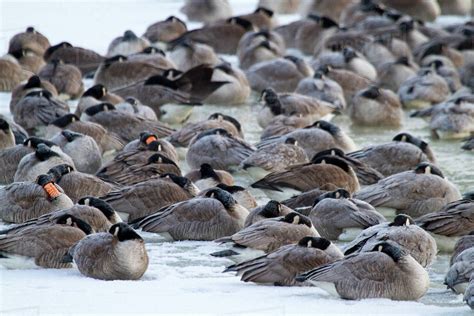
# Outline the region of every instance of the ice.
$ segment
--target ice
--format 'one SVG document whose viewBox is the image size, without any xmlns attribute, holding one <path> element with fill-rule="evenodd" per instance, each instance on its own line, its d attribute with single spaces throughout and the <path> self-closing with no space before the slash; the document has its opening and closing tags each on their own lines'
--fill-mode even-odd
<svg viewBox="0 0 474 316">
<path fill-rule="evenodd" d="M 427 295 L 418 302 L 396 302 L 384 299 L 375 299 L 359 301 L 346 301 L 331 296 L 317 288 L 270 287 L 244 283 L 231 274 L 222 274 L 226 265 L 230 264 L 229 260 L 210 257 L 209 253 L 223 249 L 213 242 L 165 242 L 159 237 L 149 234 L 145 234 L 151 265 L 140 281 L 99 281 L 82 276 L 77 269 L 59 270 L 44 269 L 24 270 L 0 270 L 0 315 L 73 314 L 174 314 L 178 313 L 231 315 L 238 314 L 342 314 L 351 313 L 369 315 L 385 313 L 405 315 L 472 315 L 469 308 L 462 302 L 462 296 L 451 294 L 442 283 L 448 264 L 449 256 L 441 255 L 430 268 L 431 287 Z M 165 18 L 172 14 L 185 19 L 178 11 L 183 2 L 174 0 L 104 1 L 26 1 L 20 0 L 8 1 L 0 0 L 0 52 L 6 52 L 9 38 L 29 26 L 33 26 L 46 35 L 53 44 L 65 41 L 105 54 L 111 40 L 129 28 L 141 36 L 149 24 Z M 448 176 L 464 190 L 473 186 L 472 168 L 467 168 L 468 153 L 461 153 L 458 145 L 439 142 L 434 147 L 444 170 L 448 169 Z M 206 105 L 193 113 L 193 120 L 202 119 L 216 111 L 221 111 L 245 121 L 246 139 L 253 143 L 257 142 L 260 129 L 256 124 L 251 105 L 243 107 L 222 107 Z M 393 136 L 394 130 L 385 130 L 375 133 L 373 129 L 353 129 L 345 118 L 336 120 L 356 141 L 359 146 L 385 141 Z M 235 14 L 247 13 L 256 7 L 256 0 L 230 0 Z M 403 128 L 425 137 L 429 135 L 424 121 L 412 119 Z M 0 113 L 8 115 L 9 94 L 0 92 Z M 251 180 L 245 174 L 237 176 L 237 184 L 248 186 Z M 296 15 L 278 17 L 281 22 L 287 22 L 297 19 Z M 267 200 L 260 191 L 254 190 L 260 204 Z M 442 23 L 449 24 L 459 18 L 443 17 Z M 450 165 L 453 153 L 460 157 L 458 163 Z M 236 64 L 236 56 L 222 56 L 227 60 Z M 190 23 L 189 28 L 199 27 L 199 23 Z"/>
</svg>

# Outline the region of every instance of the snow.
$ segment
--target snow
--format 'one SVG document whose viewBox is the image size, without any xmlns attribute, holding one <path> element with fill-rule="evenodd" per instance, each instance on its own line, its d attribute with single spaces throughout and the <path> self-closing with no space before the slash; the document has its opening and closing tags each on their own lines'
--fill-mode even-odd
<svg viewBox="0 0 474 316">
<path fill-rule="evenodd" d="M 270 287 L 244 283 L 231 274 L 223 274 L 224 267 L 231 263 L 225 259 L 212 258 L 208 254 L 223 249 L 211 242 L 164 242 L 156 237 L 146 239 L 150 262 L 149 268 L 140 281 L 99 281 L 82 276 L 77 269 L 61 270 L 42 269 L 20 270 L 0 270 L 0 315 L 72 314 L 157 314 L 220 314 L 224 315 L 243 314 L 344 314 L 349 313 L 369 315 L 384 313 L 407 315 L 471 315 L 470 309 L 462 302 L 462 296 L 453 294 L 442 285 L 444 275 L 447 270 L 449 257 L 445 255 L 439 257 L 430 269 L 431 287 L 427 295 L 418 302 L 396 302 L 384 299 L 375 299 L 359 301 L 346 301 L 331 296 L 317 288 Z M 104 54 L 110 41 L 129 28 L 141 36 L 149 24 L 167 18 L 171 13 L 185 19 L 178 11 L 184 1 L 167 0 L 111 1 L 90 0 L 72 1 L 10 1 L 0 0 L 0 52 L 6 52 L 9 38 L 29 26 L 33 26 L 48 37 L 53 45 L 66 40 L 75 45 L 93 49 Z M 246 121 L 246 138 L 252 142 L 257 142 L 259 129 L 249 107 L 226 107 L 225 113 Z M 386 140 L 394 131 L 382 131 L 375 136 L 373 131 L 349 129 L 347 121 L 338 122 L 353 137 L 359 135 L 356 141 L 359 145 Z M 459 163 L 449 167 L 448 173 L 463 190 L 473 185 L 472 171 L 466 170 L 466 164 Z M 450 147 L 445 143 L 438 143 L 435 148 L 443 165 L 454 152 L 459 158 L 468 154 L 460 153 L 457 143 Z M 230 0 L 235 14 L 247 13 L 256 7 L 256 0 Z M 412 120 L 405 129 L 427 136 L 426 125 L 422 120 Z M 201 119 L 222 108 L 204 106 L 194 113 L 192 119 Z M 0 113 L 8 113 L 9 94 L 0 93 Z M 237 176 L 238 185 L 248 185 L 250 180 L 242 176 Z M 280 22 L 288 22 L 298 17 L 294 15 L 280 17 Z M 261 204 L 266 198 L 259 192 L 255 192 Z M 235 56 L 224 56 L 228 60 L 235 62 Z M 190 23 L 189 28 L 199 27 L 199 23 Z"/>
</svg>

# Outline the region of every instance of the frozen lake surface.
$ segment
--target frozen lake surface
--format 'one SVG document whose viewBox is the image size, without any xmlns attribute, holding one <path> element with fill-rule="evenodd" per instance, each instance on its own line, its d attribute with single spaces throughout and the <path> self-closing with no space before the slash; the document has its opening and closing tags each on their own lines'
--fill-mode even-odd
<svg viewBox="0 0 474 316">
<path fill-rule="evenodd" d="M 298 288 L 261 286 L 240 282 L 239 278 L 222 272 L 229 261 L 210 257 L 209 253 L 221 249 L 212 242 L 155 242 L 146 243 L 150 258 L 150 267 L 140 281 L 100 281 L 83 277 L 77 269 L 63 270 L 0 270 L 0 315 L 70 314 L 137 313 L 157 314 L 191 313 L 232 315 L 237 314 L 339 314 L 352 313 L 368 315 L 380 313 L 430 315 L 472 315 L 471 311 L 462 301 L 462 296 L 455 295 L 442 284 L 448 265 L 449 257 L 441 254 L 429 269 L 431 282 L 429 293 L 418 302 L 398 302 L 382 299 L 347 301 L 330 296 L 318 288 Z M 0 51 L 6 52 L 9 38 L 31 25 L 47 36 L 52 44 L 67 40 L 74 45 L 93 49 L 104 54 L 110 41 L 128 28 L 141 35 L 148 25 L 172 14 L 185 18 L 177 12 L 183 1 L 145 0 L 129 2 L 117 0 L 113 1 L 0 1 Z M 420 119 L 410 119 L 407 114 L 403 129 L 352 128 L 348 118 L 338 117 L 334 121 L 351 136 L 359 147 L 371 144 L 387 142 L 400 130 L 408 131 L 429 141 L 433 147 L 442 170 L 463 191 L 474 190 L 474 167 L 472 163 L 472 154 L 461 151 L 459 142 L 431 141 L 426 122 Z M 204 106 L 195 110 L 190 120 L 202 119 L 217 111 L 234 116 L 244 123 L 245 138 L 252 143 L 258 142 L 260 129 L 255 120 L 255 101 L 239 107 L 220 106 Z M 257 1 L 237 0 L 231 2 L 236 15 L 254 10 Z M 8 113 L 10 94 L 0 93 L 0 113 Z M 236 176 L 237 184 L 247 186 L 251 181 L 244 174 Z M 265 195 L 256 189 L 255 193 L 261 204 L 266 201 Z M 283 16 L 280 21 L 290 21 L 298 16 Z M 228 61 L 235 62 L 235 57 L 224 56 Z M 195 24 L 189 24 L 190 29 L 199 25 Z"/>
</svg>

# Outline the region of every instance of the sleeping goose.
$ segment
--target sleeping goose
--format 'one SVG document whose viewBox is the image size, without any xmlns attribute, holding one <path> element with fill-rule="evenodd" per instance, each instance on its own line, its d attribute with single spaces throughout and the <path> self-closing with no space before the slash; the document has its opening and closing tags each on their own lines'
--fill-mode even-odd
<svg viewBox="0 0 474 316">
<path fill-rule="evenodd" d="M 435 259 L 437 251 L 437 246 L 433 237 L 414 223 L 410 216 L 401 214 L 396 216 L 392 222 L 384 222 L 370 227 L 361 232 L 355 239 L 346 246 L 344 251 L 345 255 L 361 252 L 370 251 L 376 243 L 387 240 L 397 244 L 408 252 L 416 260 L 424 267 L 428 266 Z"/>
<path fill-rule="evenodd" d="M 100 198 L 111 205 L 119 214 L 122 219 L 130 222 L 144 217 L 154 213 L 163 207 L 168 205 L 193 198 L 197 193 L 197 189 L 188 179 L 171 174 L 166 174 L 159 177 L 130 186 L 126 186 L 108 193 Z"/>
<path fill-rule="evenodd" d="M 42 215 L 53 211 L 72 207 L 73 203 L 69 197 L 63 192 L 61 188 L 54 183 L 53 178 L 49 175 L 43 174 L 38 177 L 35 182 L 16 182 L 0 189 L 0 203 L 2 204 L 0 216 L 3 221 L 17 223 L 22 223 L 31 219 L 40 217 Z"/>
<path fill-rule="evenodd" d="M 354 197 L 369 203 L 375 207 L 385 207 L 395 209 L 397 213 L 404 213 L 414 217 L 418 217 L 442 208 L 447 204 L 461 198 L 459 190 L 449 181 L 444 176 L 440 169 L 433 165 L 428 163 L 420 163 L 414 170 L 401 172 L 388 177 L 381 180 L 377 183 L 366 187 L 355 193 Z"/>
<path fill-rule="evenodd" d="M 243 207 L 227 192 L 218 188 L 214 188 L 207 191 L 205 195 L 174 204 L 146 217 L 138 222 L 134 227 L 139 228 L 145 231 L 161 234 L 170 237 L 174 240 L 212 240 L 233 234 L 243 228 L 245 219 L 248 214 L 248 210 Z"/>
<path fill-rule="evenodd" d="M 186 155 L 186 161 L 189 166 L 194 169 L 199 168 L 202 164 L 206 163 L 210 164 L 213 168 L 226 170 L 239 165 L 241 161 L 251 155 L 254 151 L 251 145 L 240 139 L 233 136 L 224 129 L 220 128 L 216 128 L 200 133 L 191 140 L 188 151 Z"/>
<path fill-rule="evenodd" d="M 70 268 L 73 266 L 69 263 L 65 263 L 63 259 L 69 248 L 92 232 L 91 227 L 83 221 L 71 215 L 66 214 L 60 217 L 55 221 L 56 225 L 34 227 L 21 231 L 17 234 L 8 234 L 0 236 L 0 251 L 1 255 L 0 264 L 10 268 L 18 268 L 17 262 L 16 258 L 22 259 L 25 264 L 32 260 L 34 265 L 45 268 Z M 13 260 L 9 265 L 9 259 Z M 27 266 L 31 269 L 31 264 Z"/>
<path fill-rule="evenodd" d="M 109 231 L 90 235 L 81 240 L 75 245 L 71 249 L 68 253 L 68 257 L 73 259 L 81 273 L 86 276 L 96 279 L 105 280 L 136 280 L 141 278 L 148 268 L 149 258 L 142 238 L 132 229 L 126 223 L 119 223 L 110 227 Z"/>
<path fill-rule="evenodd" d="M 295 212 L 292 212 L 283 217 L 266 219 L 255 223 L 230 236 L 215 240 L 219 243 L 228 244 L 231 248 L 210 254 L 215 257 L 225 257 L 237 263 L 272 252 L 285 245 L 296 243 L 304 237 L 319 237 L 318 233 L 315 229 L 310 220 L 305 216 Z"/>
<path fill-rule="evenodd" d="M 296 277 L 298 282 L 309 282 L 326 289 L 342 298 L 356 300 L 368 298 L 386 298 L 396 300 L 416 300 L 420 298 L 427 292 L 429 285 L 429 277 L 427 271 L 419 264 L 408 253 L 392 243 L 386 242 L 377 243 L 369 252 L 358 253 L 306 272 Z"/>
<path fill-rule="evenodd" d="M 359 183 L 353 169 L 343 160 L 335 156 L 322 156 L 308 163 L 290 166 L 284 170 L 279 172 L 273 172 L 269 174 L 262 179 L 252 184 L 252 187 L 261 189 L 272 198 L 279 200 L 291 197 L 292 195 L 304 192 L 330 184 L 343 188 L 352 193 L 359 190 Z M 284 197 L 279 199 L 275 197 Z"/>
<path fill-rule="evenodd" d="M 339 249 L 327 239 L 318 237 L 304 237 L 296 244 L 286 245 L 281 247 L 275 251 L 257 258 L 227 267 L 223 272 L 236 272 L 237 276 L 241 276 L 241 281 L 248 282 L 253 282 L 259 284 L 268 284 L 278 286 L 286 286 L 303 285 L 299 282 L 296 282 L 294 278 L 301 273 L 335 261 L 343 258 L 343 255 Z"/>
</svg>

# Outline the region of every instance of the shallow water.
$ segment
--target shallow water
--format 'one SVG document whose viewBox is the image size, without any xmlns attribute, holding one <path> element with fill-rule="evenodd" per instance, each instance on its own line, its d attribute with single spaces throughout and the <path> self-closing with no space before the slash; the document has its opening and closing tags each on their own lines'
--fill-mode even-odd
<svg viewBox="0 0 474 316">
<path fill-rule="evenodd" d="M 117 281 L 105 282 L 85 278 L 76 270 L 0 270 L 0 313 L 5 314 L 23 313 L 27 314 L 68 312 L 73 313 L 132 313 L 217 313 L 222 314 L 255 313 L 290 314 L 299 313 L 341 313 L 378 314 L 384 312 L 402 314 L 433 314 L 471 315 L 470 309 L 462 302 L 462 296 L 455 295 L 442 284 L 449 262 L 449 255 L 439 255 L 429 269 L 431 284 L 429 291 L 419 302 L 395 302 L 387 300 L 368 300 L 353 302 L 337 299 L 316 288 L 292 288 L 268 287 L 242 283 L 233 275 L 220 273 L 229 262 L 224 259 L 211 258 L 208 254 L 221 248 L 210 242 L 163 242 L 155 240 L 147 244 L 150 258 L 150 266 L 142 281 L 132 282 Z M 5 52 L 8 38 L 28 25 L 33 25 L 50 37 L 52 44 L 67 39 L 76 45 L 81 45 L 104 53 L 110 40 L 129 28 L 141 34 L 147 25 L 176 13 L 183 1 L 139 1 L 135 4 L 119 1 L 75 2 L 67 6 L 58 2 L 3 2 L 1 4 L 0 47 Z M 337 116 L 333 121 L 349 134 L 360 148 L 370 144 L 388 142 L 398 131 L 407 131 L 430 142 L 443 172 L 462 192 L 474 190 L 473 154 L 461 150 L 459 141 L 431 141 L 427 122 L 421 119 L 408 117 L 408 112 L 402 129 L 352 127 L 347 117 Z M 252 95 L 250 103 L 242 106 L 210 105 L 195 108 L 190 121 L 205 119 L 214 112 L 221 112 L 233 116 L 242 122 L 246 140 L 253 144 L 258 142 L 261 130 L 256 121 L 256 95 Z M 253 10 L 256 0 L 231 1 L 235 9 L 239 5 L 238 13 Z M 9 94 L 0 93 L 0 113 L 8 115 Z M 237 185 L 248 186 L 253 181 L 244 173 L 236 174 Z M 259 190 L 251 189 L 260 203 L 264 203 L 268 198 Z M 236 59 L 232 56 L 222 56 L 234 64 Z M 26 6 L 35 14 L 24 14 Z M 48 18 L 48 14 L 59 14 L 56 19 Z M 289 16 L 279 20 L 290 20 L 295 17 Z"/>
</svg>

